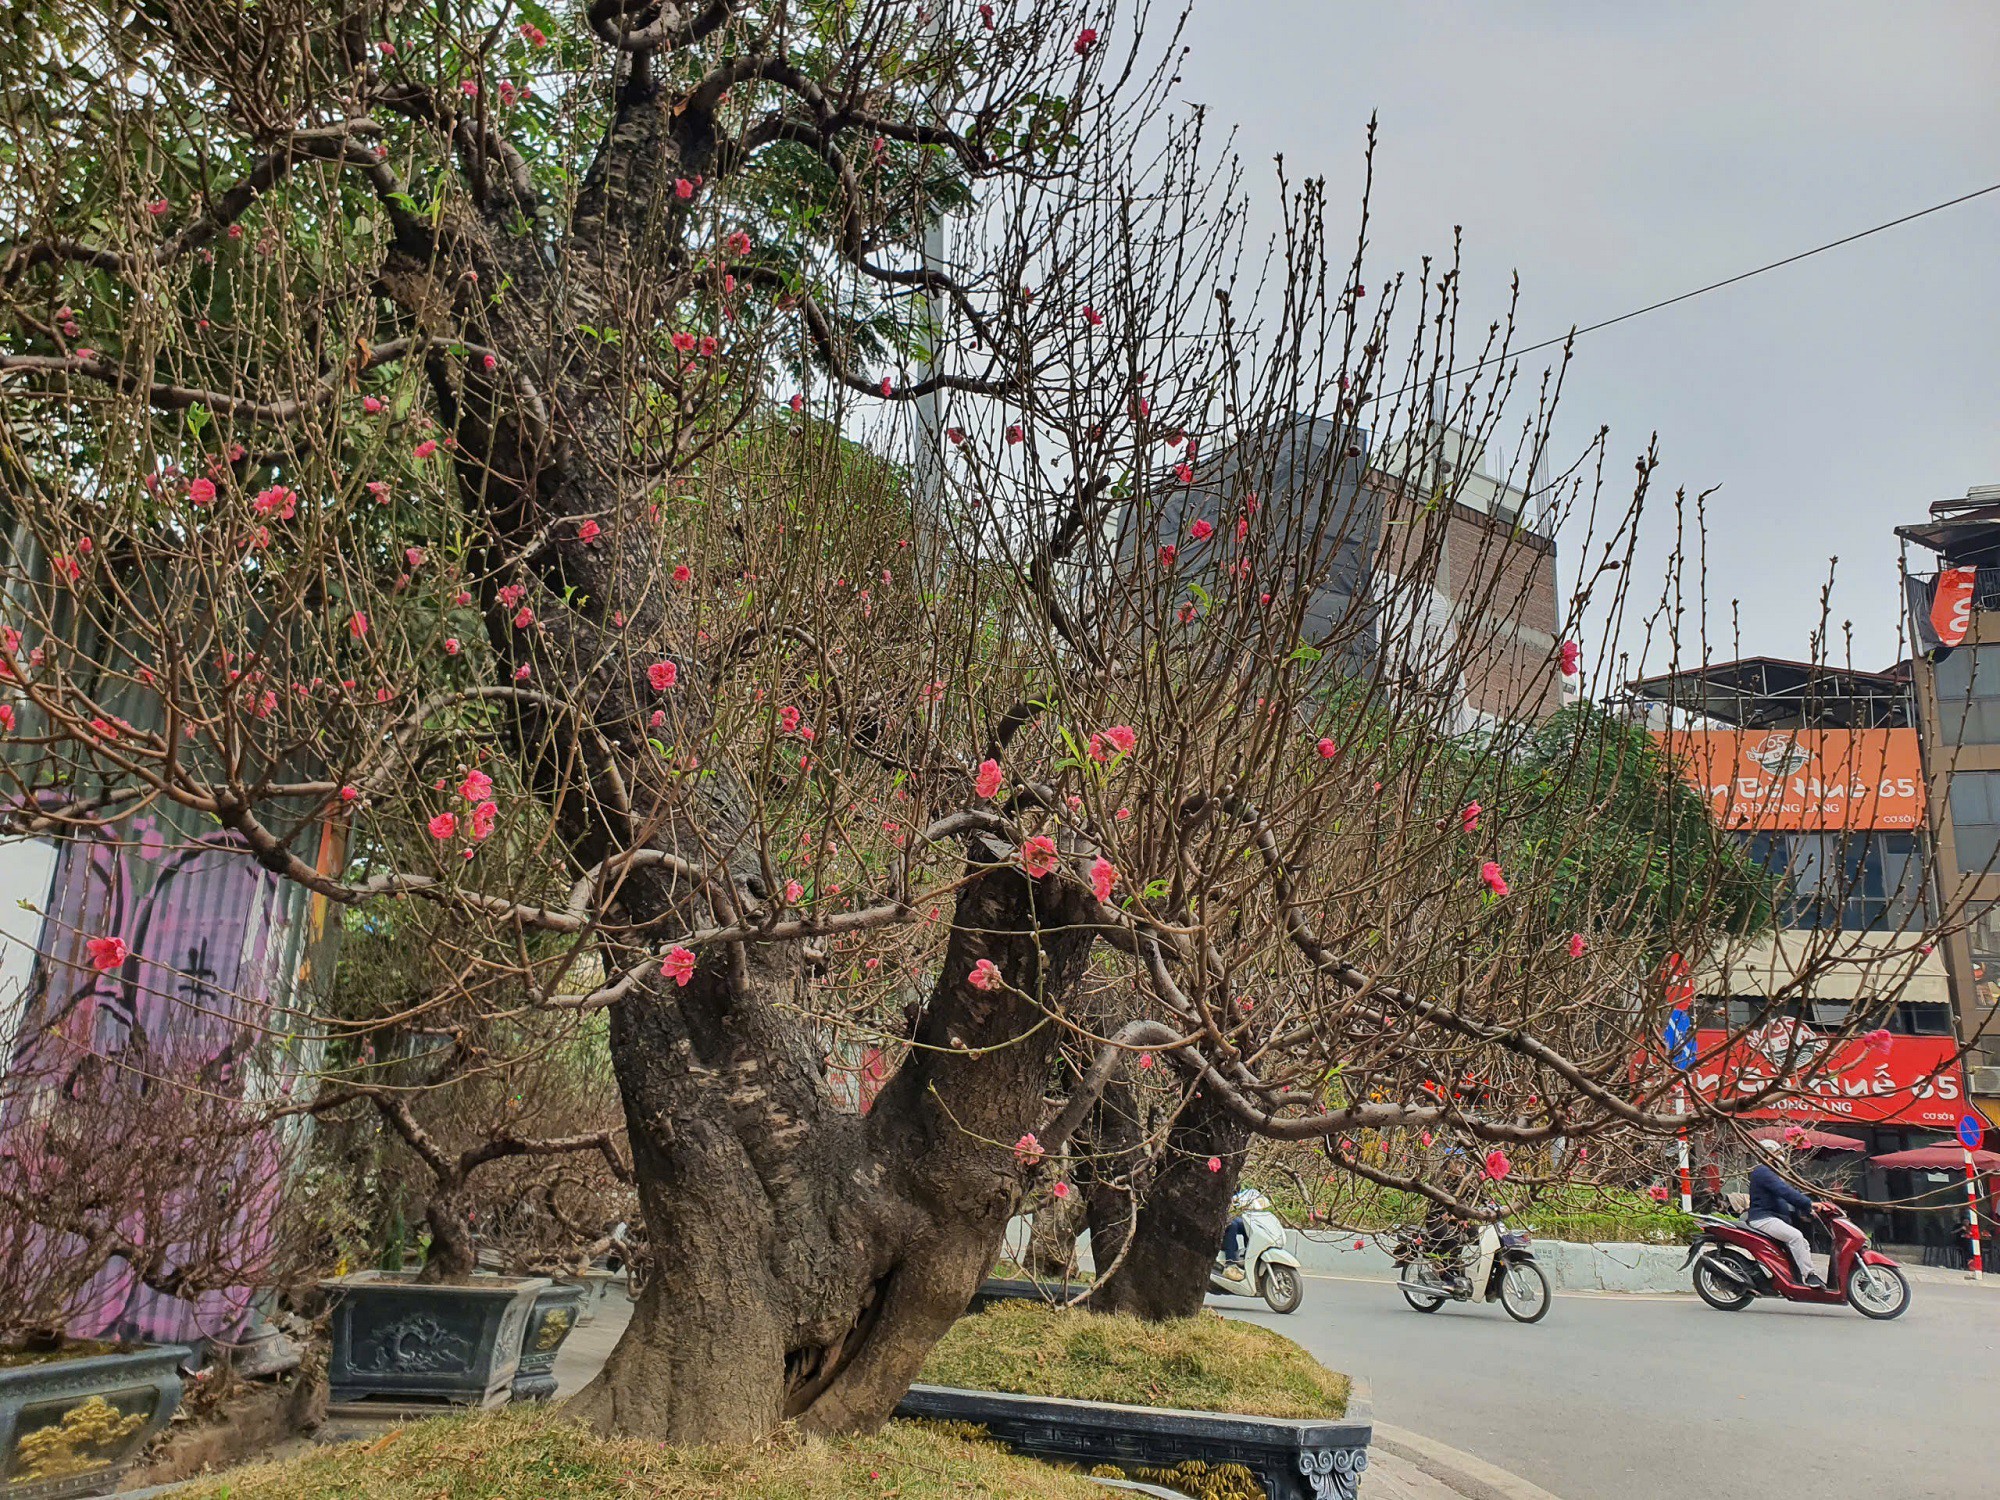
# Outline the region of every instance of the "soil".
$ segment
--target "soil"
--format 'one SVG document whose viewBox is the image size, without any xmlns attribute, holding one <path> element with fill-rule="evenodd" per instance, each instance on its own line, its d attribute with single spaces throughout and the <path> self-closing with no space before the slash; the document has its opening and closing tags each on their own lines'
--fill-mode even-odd
<svg viewBox="0 0 2000 1500">
<path fill-rule="evenodd" d="M 83 1340 L 66 1340 L 48 1349 L 0 1348 L 0 1370 L 18 1368 L 130 1352 L 123 1346 L 110 1342 Z"/>
</svg>

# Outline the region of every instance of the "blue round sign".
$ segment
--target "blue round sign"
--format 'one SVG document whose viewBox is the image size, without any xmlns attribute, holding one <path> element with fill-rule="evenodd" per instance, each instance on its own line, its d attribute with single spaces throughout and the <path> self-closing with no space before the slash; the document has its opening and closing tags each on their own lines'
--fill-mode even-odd
<svg viewBox="0 0 2000 1500">
<path fill-rule="evenodd" d="M 1984 1122 L 1977 1116 L 1969 1113 L 1962 1116 L 1957 1124 L 1956 1133 L 1961 1144 L 1968 1150 L 1978 1150 L 1982 1142 L 1984 1130 Z"/>
</svg>

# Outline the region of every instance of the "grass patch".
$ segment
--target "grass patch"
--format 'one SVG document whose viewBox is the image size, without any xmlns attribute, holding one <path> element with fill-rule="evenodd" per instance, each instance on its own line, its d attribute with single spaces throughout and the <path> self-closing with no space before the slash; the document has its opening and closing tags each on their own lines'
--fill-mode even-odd
<svg viewBox="0 0 2000 1500">
<path fill-rule="evenodd" d="M 1328 1370 L 1296 1344 L 1272 1331 L 1210 1313 L 1162 1324 L 1146 1324 L 1133 1317 L 1057 1310 L 1038 1303 L 1008 1302 L 960 1320 L 933 1351 L 918 1378 L 920 1383 L 1128 1404 L 1292 1418 L 1331 1418 L 1345 1414 L 1350 1384 L 1347 1376 Z"/>
<path fill-rule="evenodd" d="M 1030 1460 L 940 1424 L 894 1422 L 872 1436 L 833 1440 L 787 1435 L 746 1450 L 686 1449 L 633 1440 L 602 1439 L 543 1409 L 440 1418 L 396 1430 L 368 1444 L 346 1444 L 284 1463 L 241 1468 L 195 1486 L 176 1500 L 640 1500 L 879 1500 L 892 1494 L 903 1500 L 1103 1500 L 1106 1492 L 1077 1474 Z"/>
</svg>

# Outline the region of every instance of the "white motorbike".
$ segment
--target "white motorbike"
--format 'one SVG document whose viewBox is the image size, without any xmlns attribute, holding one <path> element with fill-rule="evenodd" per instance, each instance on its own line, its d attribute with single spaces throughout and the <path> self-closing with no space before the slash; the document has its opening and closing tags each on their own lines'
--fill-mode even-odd
<svg viewBox="0 0 2000 1500">
<path fill-rule="evenodd" d="M 1526 1324 L 1540 1321 L 1550 1307 L 1550 1291 L 1546 1276 L 1535 1262 L 1528 1233 L 1509 1230 L 1504 1223 L 1481 1223 L 1475 1243 L 1442 1268 L 1425 1246 L 1421 1229 L 1403 1229 L 1389 1248 L 1399 1271 L 1398 1286 L 1409 1305 L 1419 1312 L 1434 1313 L 1447 1301 L 1498 1301 L 1512 1319 Z"/>
<path fill-rule="evenodd" d="M 1253 1190 L 1243 1190 L 1232 1201 L 1233 1216 L 1242 1219 L 1247 1235 L 1239 1279 L 1228 1277 L 1229 1262 L 1219 1252 L 1211 1270 L 1210 1291 L 1217 1294 L 1261 1296 L 1275 1313 L 1290 1313 L 1300 1305 L 1304 1293 L 1300 1261 L 1285 1248 L 1285 1229 L 1265 1196 Z"/>
</svg>

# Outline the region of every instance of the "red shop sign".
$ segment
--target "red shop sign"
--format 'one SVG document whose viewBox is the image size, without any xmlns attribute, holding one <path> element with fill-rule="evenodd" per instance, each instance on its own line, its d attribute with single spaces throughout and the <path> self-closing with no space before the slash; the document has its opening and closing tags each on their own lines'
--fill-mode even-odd
<svg viewBox="0 0 2000 1500">
<path fill-rule="evenodd" d="M 1965 1110 L 1965 1088 L 1956 1044 L 1951 1038 L 1893 1036 L 1885 1053 L 1858 1040 L 1832 1044 L 1802 1023 L 1780 1018 L 1755 1028 L 1727 1047 L 1728 1033 L 1717 1029 L 1697 1032 L 1697 1057 L 1687 1076 L 1700 1098 L 1718 1103 L 1758 1093 L 1778 1077 L 1811 1073 L 1742 1118 L 1847 1121 L 1951 1129 Z"/>
</svg>

